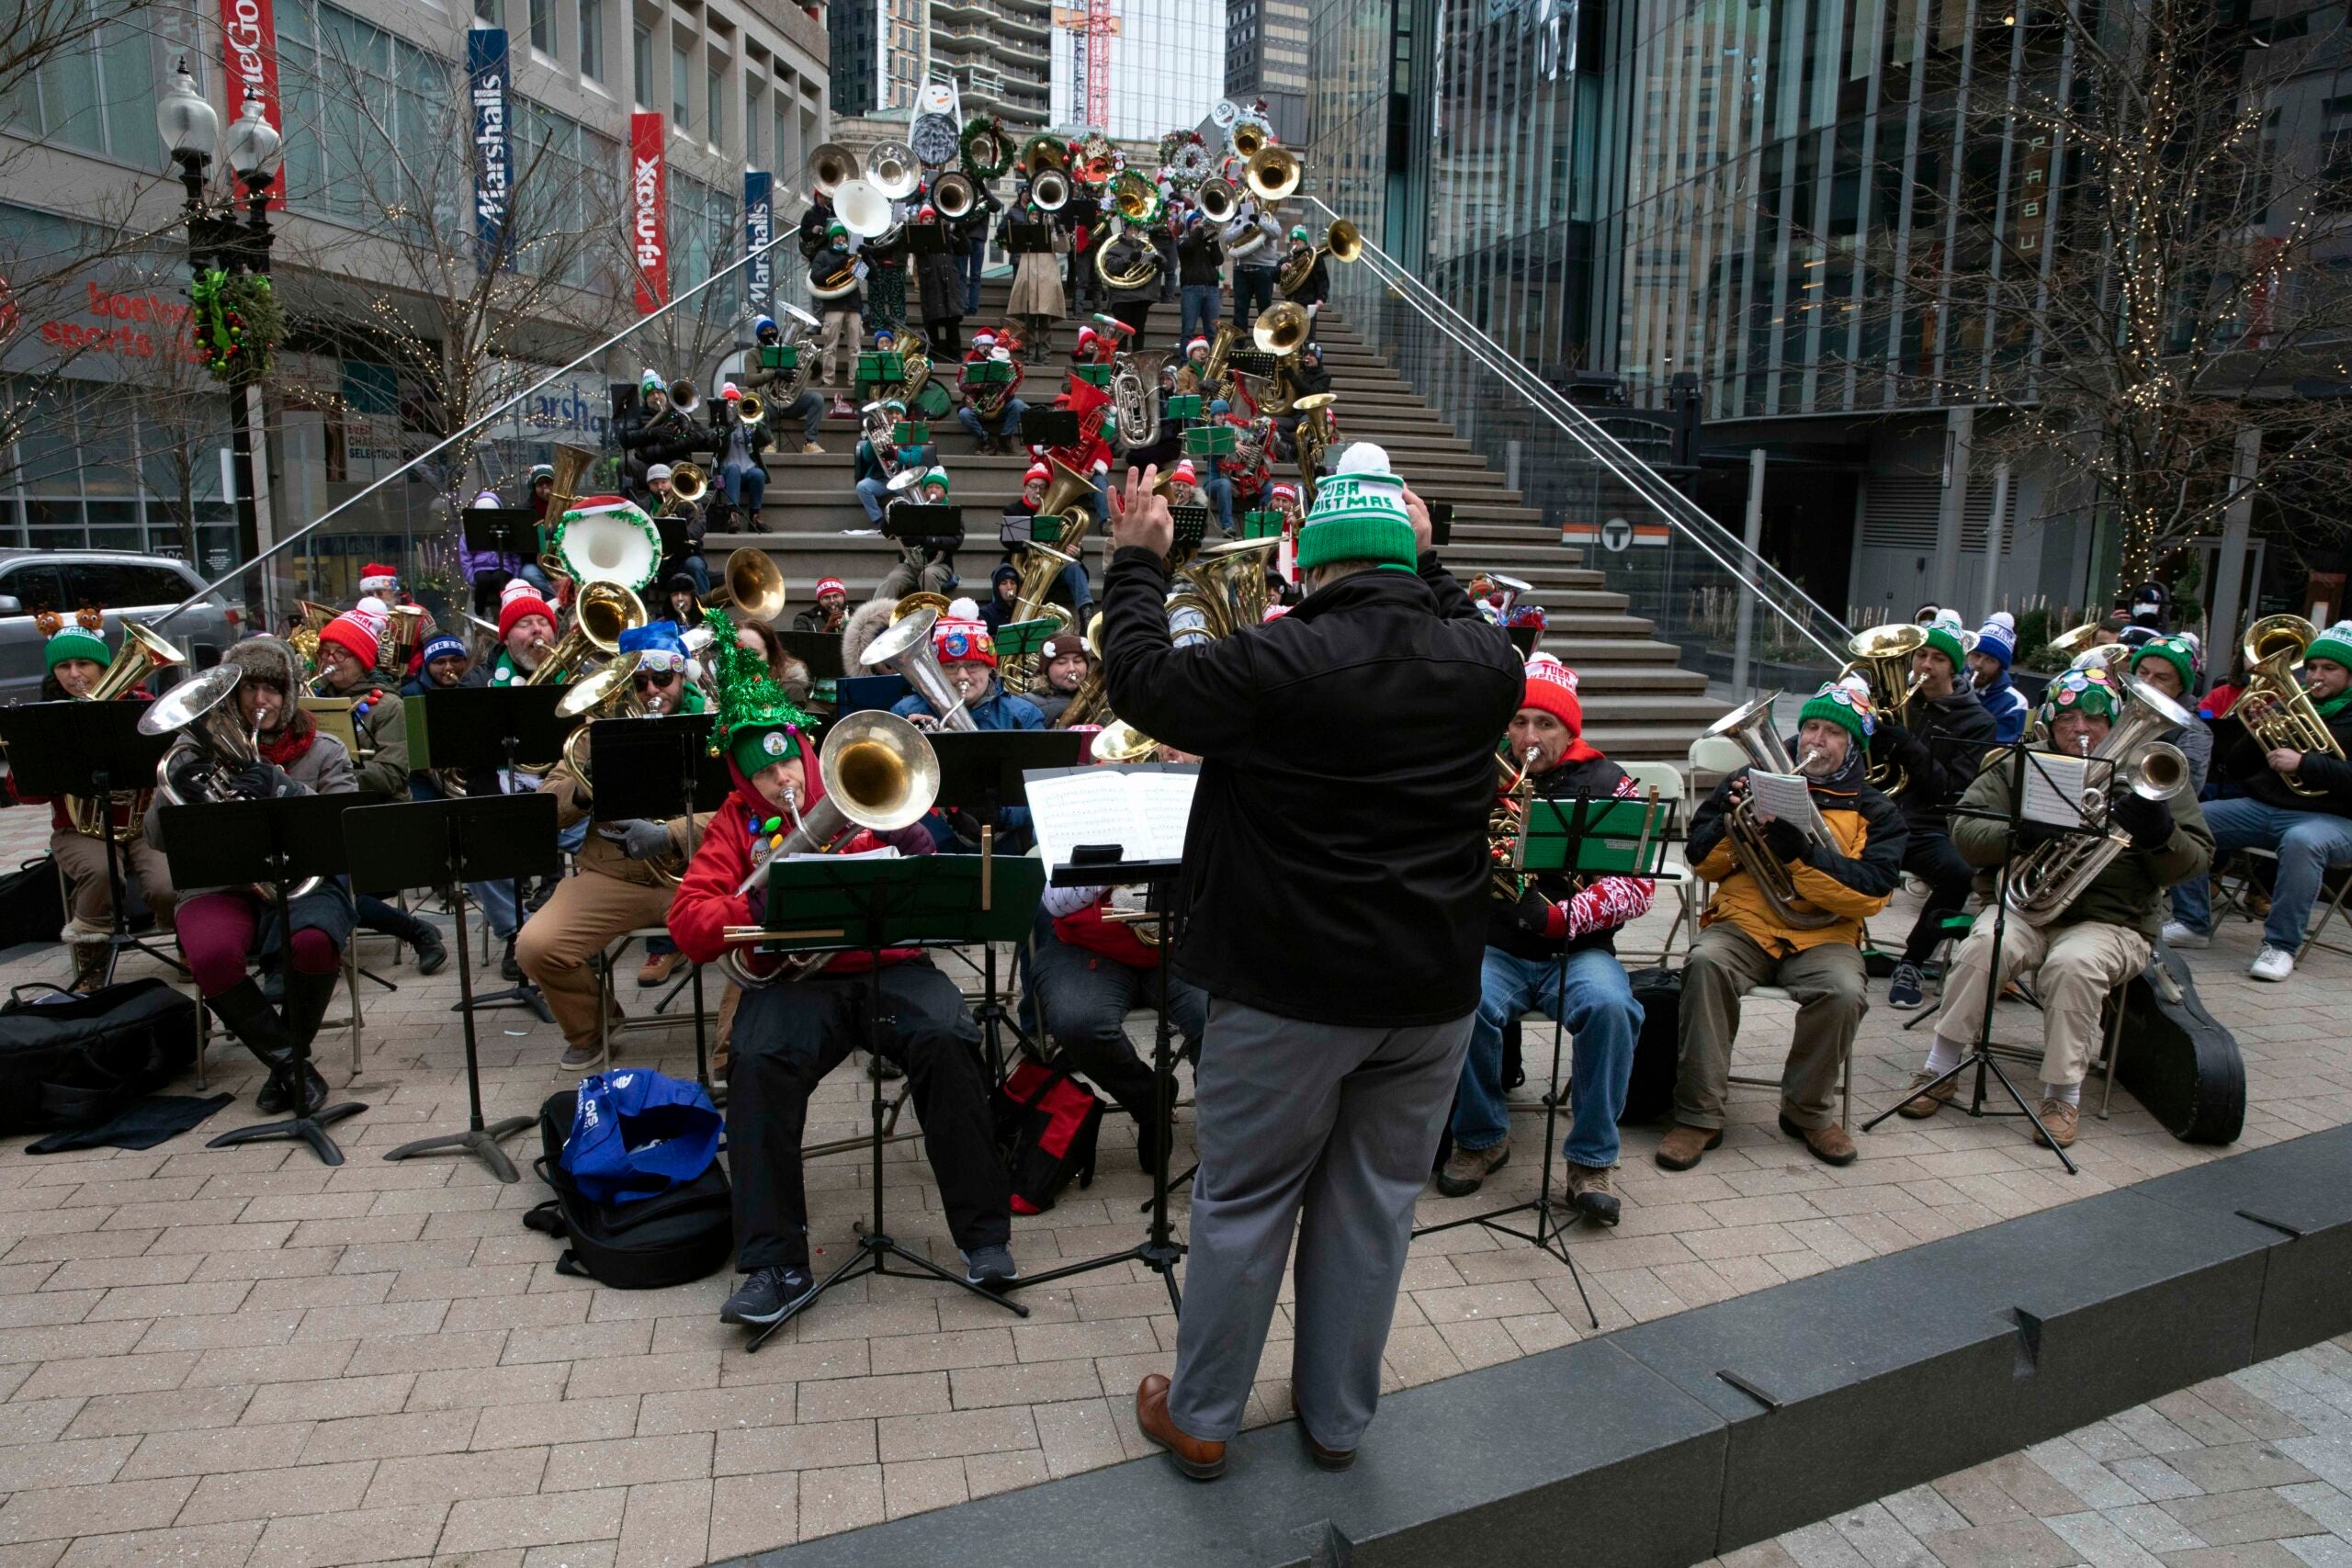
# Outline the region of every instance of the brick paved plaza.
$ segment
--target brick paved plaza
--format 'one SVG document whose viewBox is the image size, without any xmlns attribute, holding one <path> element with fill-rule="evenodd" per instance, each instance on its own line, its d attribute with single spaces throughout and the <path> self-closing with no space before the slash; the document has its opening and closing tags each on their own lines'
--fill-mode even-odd
<svg viewBox="0 0 2352 1568">
<path fill-rule="evenodd" d="M 281 1145 L 210 1152 L 203 1137 L 253 1119 L 251 1059 L 216 1044 L 212 1082 L 241 1098 L 200 1130 L 145 1153 L 0 1154 L 0 1568 L 138 1561 L 199 1568 L 434 1561 L 479 1564 L 693 1563 L 775 1546 L 1142 1455 L 1130 1405 L 1138 1376 L 1171 1366 L 1174 1323 L 1157 1279 L 1119 1269 L 1026 1293 L 1026 1322 L 947 1289 L 899 1279 L 838 1291 L 754 1357 L 716 1318 L 727 1277 L 662 1292 L 612 1292 L 555 1272 L 556 1245 L 519 1223 L 546 1190 L 534 1176 L 503 1188 L 470 1160 L 384 1164 L 383 1148 L 465 1122 L 455 969 L 424 981 L 370 939 L 362 953 L 401 989 L 368 994 L 365 1066 L 351 1092 L 372 1109 L 337 1128 L 350 1162 L 334 1172 Z M 1958 1478 L 1730 1560 L 1777 1564 L 1947 1562 L 2242 1563 L 2344 1562 L 2345 1351 L 2325 1346 Z M 1649 1163 L 1656 1128 L 1627 1137 L 1623 1226 L 1573 1241 L 1606 1330 L 2095 1193 L 2231 1152 L 2179 1145 L 2121 1095 L 2111 1122 L 2086 1116 L 2074 1179 L 2008 1122 L 1889 1122 L 1846 1170 L 1823 1167 L 1774 1130 L 1770 1091 L 1740 1090 L 1727 1143 L 1696 1172 L 1668 1177 Z M 2286 987 L 2246 981 L 2256 931 L 2233 923 L 2195 963 L 2205 999 L 2244 1049 L 2250 1107 L 2240 1151 L 2352 1120 L 2351 961 L 2316 953 Z M 1470 1228 L 1418 1245 L 1387 1356 L 1391 1386 L 1418 1384 L 1565 1344 L 1585 1328 L 1566 1270 L 1541 1253 Z M 1097 1183 L 1014 1230 L 1015 1254 L 1032 1270 L 1132 1244 L 1148 1187 L 1115 1118 Z M 556 1033 L 510 1010 L 485 1015 L 484 1084 L 492 1116 L 530 1113 L 562 1083 Z M 1927 1035 L 1881 1006 L 1865 1022 L 1856 1070 L 1857 1113 L 1887 1103 L 1916 1065 Z M 864 1160 L 838 1156 L 808 1168 L 820 1269 L 865 1209 Z M 936 1191 L 915 1145 L 890 1148 L 890 1210 L 899 1237 L 947 1257 Z M 1520 1118 L 1513 1162 L 1476 1199 L 1422 1203 L 1425 1221 L 1533 1190 L 1537 1122 Z M 844 1068 L 820 1089 L 809 1138 L 850 1135 L 864 1124 L 865 1080 Z M 1778 1063 L 1789 1007 L 1761 1003 L 1744 1030 L 1743 1068 Z M 2238 1497 L 2290 1544 L 2221 1531 L 2198 1494 Z M 632 1059 L 691 1074 L 690 1034 L 634 1034 Z M 1253 1423 L 1287 1414 L 1280 1350 L 1253 1402 Z M 6 984 L 61 976 L 54 951 L 1 966 Z M 22 855 L 33 812 L 0 823 L 0 848 Z M 2038 1518 L 2049 1521 L 2030 1556 L 1999 1546 Z M 2004 1038 L 2036 1038 L 2031 1014 L 2003 1009 Z M 1624 945 L 1655 947 L 1667 921 L 1654 913 Z M 2170 1457 L 2177 1439 L 2220 1455 L 2192 1468 Z M 348 1061 L 345 1037 L 321 1037 L 331 1075 Z M 1530 1067 L 1541 1071 L 1550 1035 L 1530 1026 Z M 1882 922 L 1908 921 L 1907 895 Z"/>
</svg>

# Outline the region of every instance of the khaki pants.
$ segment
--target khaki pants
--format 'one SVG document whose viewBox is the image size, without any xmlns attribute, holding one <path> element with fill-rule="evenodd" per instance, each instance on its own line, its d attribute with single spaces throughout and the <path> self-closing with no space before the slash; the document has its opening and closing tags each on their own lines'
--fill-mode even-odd
<svg viewBox="0 0 2352 1568">
<path fill-rule="evenodd" d="M 69 884 L 68 904 L 70 916 L 85 926 L 102 930 L 112 926 L 112 897 L 105 841 L 67 829 L 53 832 L 50 848 Z M 176 899 L 164 856 L 142 837 L 123 847 L 119 864 L 125 879 L 136 873 L 145 902 L 160 921 L 168 922 Z"/>
<path fill-rule="evenodd" d="M 2004 925 L 2000 954 L 2000 985 L 2021 974 L 2038 970 L 2045 1043 L 2041 1081 L 2061 1086 L 2080 1083 L 2102 1048 L 2102 1007 L 2112 987 L 2144 966 L 2151 955 L 2150 941 L 2128 928 L 2094 920 L 2041 929 L 2011 917 Z M 1934 1026 L 1937 1035 L 1965 1049 L 1974 1046 L 1982 1023 L 1995 919 L 1988 916 L 1978 920 L 1960 946 L 1944 981 L 1942 1007 Z"/>
<path fill-rule="evenodd" d="M 863 334 L 860 316 L 855 310 L 828 310 L 823 312 L 818 349 L 822 384 L 838 389 L 844 386 L 849 376 L 854 373 Z M 843 374 L 836 375 L 837 363 L 841 366 Z"/>
<path fill-rule="evenodd" d="M 886 575 L 877 588 L 875 598 L 889 604 L 918 589 L 944 595 L 956 581 L 952 565 L 937 560 L 923 567 L 919 573 L 902 558 Z"/>
<path fill-rule="evenodd" d="M 663 923 L 674 891 L 670 887 L 641 885 L 592 870 L 582 870 L 560 882 L 545 906 L 527 919 L 515 939 L 516 962 L 544 995 L 554 1020 L 571 1046 L 592 1050 L 597 1047 L 599 1030 L 599 987 L 587 963 L 624 931 Z"/>
<path fill-rule="evenodd" d="M 1799 1004 L 1793 1039 L 1781 1080 L 1783 1111 L 1798 1127 L 1819 1128 L 1835 1122 L 1841 1068 L 1867 1008 L 1866 972 L 1859 949 L 1844 943 L 1825 943 L 1777 959 L 1726 919 L 1706 927 L 1692 945 L 1682 976 L 1679 1019 L 1679 1063 L 1674 1110 L 1679 1123 L 1715 1130 L 1725 1125 L 1724 1107 L 1740 1012 L 1739 999 L 1757 986 L 1773 985 L 1786 989 Z"/>
</svg>

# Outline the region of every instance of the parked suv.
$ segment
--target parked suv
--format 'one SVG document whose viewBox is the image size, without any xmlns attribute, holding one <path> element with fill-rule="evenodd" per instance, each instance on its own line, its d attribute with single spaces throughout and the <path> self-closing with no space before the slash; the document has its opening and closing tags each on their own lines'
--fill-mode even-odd
<svg viewBox="0 0 2352 1568">
<path fill-rule="evenodd" d="M 84 604 L 103 606 L 108 648 L 119 649 L 123 615 L 145 623 L 201 590 L 203 581 L 187 563 L 173 558 L 103 550 L 47 551 L 0 548 L 0 704 L 38 701 L 44 668 L 43 637 L 34 616 L 45 608 L 71 616 Z M 157 629 L 199 670 L 214 666 L 239 632 L 235 615 L 220 595 L 214 593 Z M 170 686 L 187 671 L 165 671 L 150 689 Z"/>
</svg>

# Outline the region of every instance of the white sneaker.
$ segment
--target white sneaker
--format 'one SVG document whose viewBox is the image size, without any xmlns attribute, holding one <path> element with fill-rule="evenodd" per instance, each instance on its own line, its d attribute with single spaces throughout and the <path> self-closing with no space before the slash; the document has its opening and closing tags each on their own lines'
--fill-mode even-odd
<svg viewBox="0 0 2352 1568">
<path fill-rule="evenodd" d="M 2295 954 L 2266 944 L 2251 965 L 2250 974 L 2256 979 L 2275 982 L 2286 980 L 2292 973 L 2295 963 Z"/>
<path fill-rule="evenodd" d="M 2163 925 L 2162 937 L 2165 946 L 2177 950 L 2203 949 L 2211 946 L 2210 935 L 2196 931 L 2178 920 L 2168 920 Z"/>
</svg>

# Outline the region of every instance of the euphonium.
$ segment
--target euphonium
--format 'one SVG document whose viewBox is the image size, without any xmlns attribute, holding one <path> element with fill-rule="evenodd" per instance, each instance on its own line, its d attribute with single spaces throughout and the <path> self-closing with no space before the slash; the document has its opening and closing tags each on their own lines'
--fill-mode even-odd
<svg viewBox="0 0 2352 1568">
<path fill-rule="evenodd" d="M 2290 614 L 2260 617 L 2248 627 L 2242 648 L 2249 668 L 2246 685 L 2232 712 L 2267 751 L 2282 748 L 2342 759 L 2345 753 L 2295 672 L 2317 630 L 2309 620 Z M 2280 775 L 2288 787 L 2300 795 L 2317 798 L 2326 792 L 2302 783 L 2297 774 Z"/>
<path fill-rule="evenodd" d="M 161 669 L 187 663 L 187 656 L 161 636 L 134 622 L 123 620 L 123 642 L 111 661 L 81 701 L 114 701 Z M 119 828 L 111 827 L 111 797 L 69 795 L 66 802 L 73 830 L 85 837 L 104 838 L 110 830 L 118 843 L 130 843 L 140 835 L 145 805 L 145 792 L 131 792 L 125 822 Z"/>
<path fill-rule="evenodd" d="M 902 354 L 903 381 L 896 395 L 912 410 L 918 396 L 932 377 L 933 369 L 933 362 L 921 338 L 910 333 L 906 348 Z"/>
<path fill-rule="evenodd" d="M 938 612 L 925 606 L 898 620 L 867 648 L 862 660 L 868 668 L 901 674 L 933 710 L 940 728 L 960 732 L 975 732 L 978 726 L 939 663 L 932 644 L 932 631 L 939 617 Z"/>
<path fill-rule="evenodd" d="M 1278 536 L 1242 540 L 1227 540 L 1204 547 L 1175 576 L 1175 588 L 1165 601 L 1176 646 L 1218 640 L 1261 624 L 1269 600 L 1266 566 L 1282 543 Z M 1173 618 L 1184 610 L 1197 611 L 1202 624 L 1175 632 Z"/>
<path fill-rule="evenodd" d="M 1927 641 L 1927 628 L 1912 624 L 1888 624 L 1865 629 L 1849 639 L 1847 649 L 1852 660 L 1840 671 L 1840 675 L 1861 673 L 1871 690 L 1871 700 L 1883 720 L 1908 728 L 1911 723 L 1909 706 L 1920 682 L 1910 668 L 1912 657 Z M 1873 761 L 1868 768 L 1868 782 L 1887 795 L 1899 794 L 1909 783 L 1906 772 L 1897 762 Z"/>
<path fill-rule="evenodd" d="M 573 625 L 557 640 L 520 684 L 534 686 L 553 682 L 593 650 L 609 658 L 617 652 L 620 633 L 645 626 L 649 617 L 644 604 L 633 589 L 619 581 L 600 580 L 587 582 L 581 589 Z"/>
<path fill-rule="evenodd" d="M 708 476 L 700 466 L 690 461 L 681 461 L 672 466 L 670 496 L 674 502 L 689 505 L 699 503 L 709 491 Z"/>
<path fill-rule="evenodd" d="M 1835 923 L 1840 917 L 1830 911 L 1795 908 L 1801 899 L 1788 866 L 1773 854 L 1765 840 L 1763 825 L 1756 821 L 1752 795 L 1741 795 L 1725 814 L 1726 837 L 1736 860 L 1755 884 L 1776 921 L 1789 930 L 1815 930 Z M 1748 753 L 1754 770 L 1782 774 L 1805 773 L 1819 753 L 1810 752 L 1793 765 L 1772 726 L 1772 711 L 1779 694 L 1770 693 L 1736 708 L 1709 727 L 1706 735 L 1731 739 Z M 1792 824 L 1815 843 L 1832 843 L 1826 824 L 1808 795 L 1806 817 Z"/>
<path fill-rule="evenodd" d="M 137 721 L 140 733 L 153 737 L 175 732 L 178 739 L 157 762 L 153 792 L 166 805 L 213 803 L 248 798 L 234 786 L 234 775 L 259 759 L 259 725 L 248 731 L 229 721 L 237 713 L 232 698 L 243 673 L 235 664 L 222 663 L 172 688 L 148 706 Z M 288 899 L 298 898 L 316 889 L 323 879 L 313 875 L 287 889 Z M 273 896 L 266 885 L 256 884 L 254 890 L 266 897 Z"/>
<path fill-rule="evenodd" d="M 331 607 L 308 601 L 297 601 L 297 608 L 302 618 L 302 625 L 286 635 L 284 640 L 300 654 L 307 666 L 315 666 L 320 636 L 337 613 Z"/>
<path fill-rule="evenodd" d="M 1117 356 L 1109 389 L 1116 412 L 1115 440 L 1123 453 L 1155 445 L 1160 436 L 1159 401 L 1157 394 L 1160 370 L 1168 357 L 1166 350 L 1124 352 Z"/>
<path fill-rule="evenodd" d="M 724 565 L 721 586 L 710 600 L 714 605 L 730 608 L 747 618 L 774 622 L 786 607 L 788 596 L 786 582 L 773 558 L 764 549 L 745 546 L 730 552 Z"/>
<path fill-rule="evenodd" d="M 1278 275 L 1278 284 L 1286 293 L 1305 285 L 1317 260 L 1327 254 L 1343 263 L 1352 263 L 1361 257 L 1363 244 L 1360 232 L 1353 223 L 1344 219 L 1335 219 L 1328 228 L 1325 242 L 1299 258 L 1285 261 Z"/>
<path fill-rule="evenodd" d="M 2085 821 L 2106 818 L 2119 786 L 2151 801 L 2166 801 L 2188 785 L 2188 764 L 2178 748 L 2154 738 L 2165 730 L 2186 727 L 2193 716 L 2143 678 L 2123 671 L 2113 676 L 2130 699 L 2104 741 L 2088 756 L 2112 763 L 2102 782 L 2098 768 L 2088 772 L 2082 806 Z M 2047 841 L 2023 855 L 2009 870 L 2005 898 L 2010 912 L 2035 927 L 2046 925 L 2060 916 L 2130 844 L 2130 834 L 2112 827 L 2103 835 L 2071 834 Z"/>
<path fill-rule="evenodd" d="M 1305 309 L 1293 301 L 1283 300 L 1261 310 L 1251 328 L 1252 344 L 1260 352 L 1281 358 L 1295 353 L 1306 342 L 1310 324 Z"/>
<path fill-rule="evenodd" d="M 933 183 L 931 199 L 932 206 L 942 220 L 952 220 L 964 217 L 978 205 L 978 186 L 970 176 L 959 171 L 949 171 L 939 175 Z"/>
</svg>

